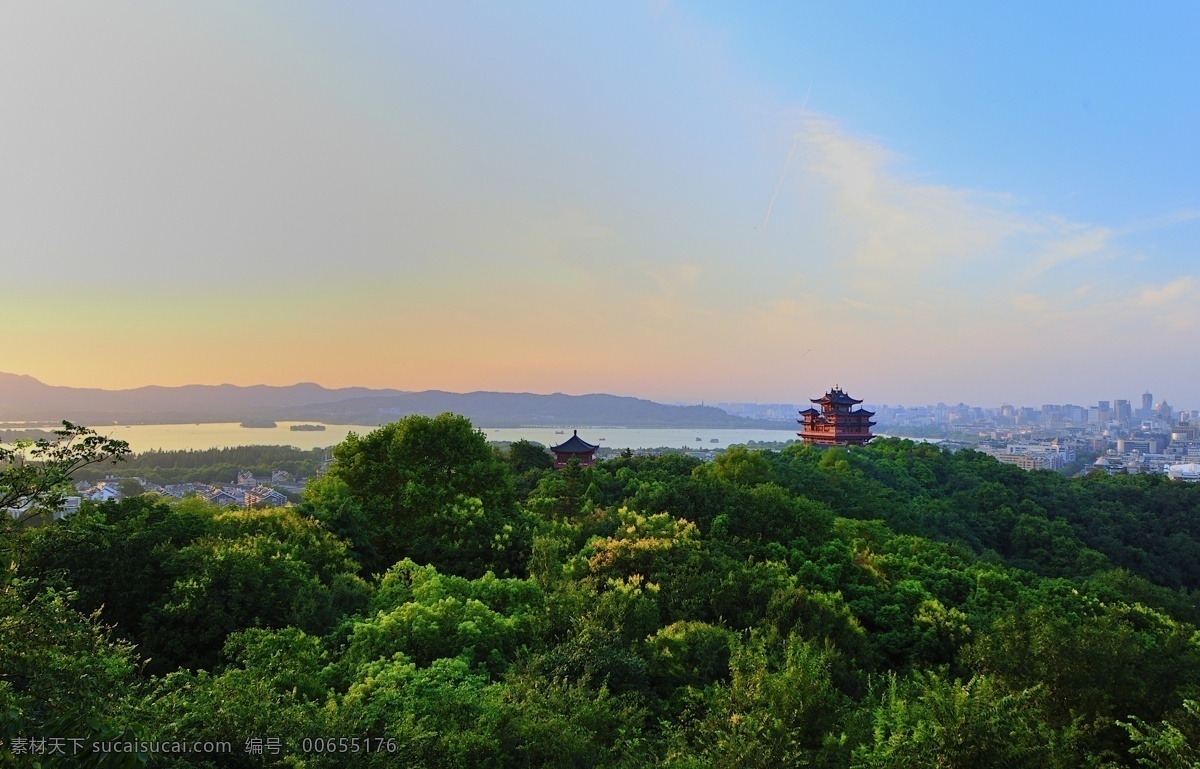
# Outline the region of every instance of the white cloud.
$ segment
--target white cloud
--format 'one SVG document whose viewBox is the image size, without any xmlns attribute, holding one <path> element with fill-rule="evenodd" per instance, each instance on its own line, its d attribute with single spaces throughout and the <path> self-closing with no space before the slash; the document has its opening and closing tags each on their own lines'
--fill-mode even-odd
<svg viewBox="0 0 1200 769">
<path fill-rule="evenodd" d="M 832 211 L 829 223 L 846 249 L 843 255 L 853 267 L 884 272 L 911 284 L 930 271 L 978 260 L 1011 236 L 1029 231 L 1030 225 L 1009 211 L 986 205 L 977 193 L 945 186 L 914 183 L 899 176 L 892 169 L 897 158 L 876 142 L 852 136 L 831 119 L 813 118 L 805 121 L 802 136 L 808 152 L 805 167 L 809 175 L 825 183 Z"/>
<path fill-rule="evenodd" d="M 1192 276 L 1183 276 L 1161 286 L 1144 288 L 1138 293 L 1137 302 L 1139 306 L 1161 309 L 1174 305 L 1185 299 L 1192 305 L 1200 296 L 1200 283 Z"/>
<path fill-rule="evenodd" d="M 1129 228 L 1069 220 L 1054 213 L 1029 210 L 1005 195 L 928 183 L 905 176 L 898 170 L 902 160 L 877 141 L 853 135 L 829 117 L 811 116 L 803 122 L 799 136 L 804 152 L 794 187 L 802 192 L 802 205 L 820 207 L 822 212 L 798 211 L 796 217 L 811 241 L 823 244 L 823 252 L 803 265 L 836 291 L 828 292 L 826 302 L 861 311 L 866 316 L 903 316 L 905 308 L 930 307 L 929 319 L 946 323 L 969 306 L 973 314 L 1003 318 L 1014 308 L 1039 314 L 1112 301 L 1136 289 L 1114 269 L 1083 273 L 1096 265 L 1134 257 L 1121 243 L 1122 236 L 1152 226 L 1163 226 L 1195 219 L 1194 211 L 1173 215 Z M 1080 290 L 1081 277 L 1087 274 L 1087 289 Z"/>
<path fill-rule="evenodd" d="M 1042 233 L 1048 238 L 1043 244 L 1041 254 L 1023 275 L 1024 279 L 1034 279 L 1043 273 L 1060 265 L 1076 261 L 1086 257 L 1101 254 L 1110 248 L 1115 232 L 1109 228 L 1090 225 L 1074 224 L 1050 217 L 1051 225 L 1050 231 Z"/>
</svg>

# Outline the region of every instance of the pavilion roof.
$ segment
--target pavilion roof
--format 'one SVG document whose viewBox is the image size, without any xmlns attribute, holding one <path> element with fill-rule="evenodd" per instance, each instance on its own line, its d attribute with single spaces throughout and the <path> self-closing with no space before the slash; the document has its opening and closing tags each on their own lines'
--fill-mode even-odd
<svg viewBox="0 0 1200 769">
<path fill-rule="evenodd" d="M 860 404 L 862 400 L 852 398 L 839 388 L 835 387 L 819 399 L 810 399 L 811 403 L 822 404 L 826 403 L 846 406 Z"/>
<path fill-rule="evenodd" d="M 570 453 L 581 454 L 594 452 L 600 447 L 588 443 L 579 438 L 576 429 L 572 437 L 568 439 L 561 444 L 549 447 L 551 451 L 557 453 Z"/>
</svg>

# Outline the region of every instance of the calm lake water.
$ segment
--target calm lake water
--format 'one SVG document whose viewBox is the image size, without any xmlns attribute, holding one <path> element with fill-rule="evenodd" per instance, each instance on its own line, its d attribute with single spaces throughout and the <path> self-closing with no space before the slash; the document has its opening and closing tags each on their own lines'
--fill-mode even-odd
<svg viewBox="0 0 1200 769">
<path fill-rule="evenodd" d="M 290 431 L 289 426 L 297 422 L 279 422 L 276 428 L 243 428 L 237 423 L 115 426 L 96 429 L 103 434 L 127 441 L 133 451 L 202 449 L 251 445 L 289 445 L 304 449 L 334 445 L 342 441 L 350 431 L 362 434 L 369 432 L 376 426 L 327 425 L 325 431 Z M 785 441 L 797 438 L 794 430 L 729 429 L 656 429 L 601 427 L 579 427 L 580 437 L 590 443 L 617 449 L 635 449 L 663 447 L 714 448 L 752 441 Z M 571 436 L 572 429 L 529 427 L 525 428 L 481 428 L 490 441 L 514 441 L 525 439 L 548 445 L 559 444 Z"/>
</svg>

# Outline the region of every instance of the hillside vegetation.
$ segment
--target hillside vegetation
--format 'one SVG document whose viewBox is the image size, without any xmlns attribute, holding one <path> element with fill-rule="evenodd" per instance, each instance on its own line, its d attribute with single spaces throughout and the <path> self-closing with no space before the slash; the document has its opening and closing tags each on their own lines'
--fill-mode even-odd
<svg viewBox="0 0 1200 769">
<path fill-rule="evenodd" d="M 681 456 L 629 457 L 553 472 L 546 452 L 522 441 L 499 453 L 462 416 L 410 417 L 339 445 L 331 469 L 309 483 L 302 506 L 267 510 L 215 509 L 193 499 L 171 505 L 153 495 L 85 507 L 69 519 L 5 536 L 6 573 L 0 588 L 0 756 L 15 763 L 14 738 L 61 736 L 231 742 L 233 756 L 126 754 L 99 765 L 203 766 L 630 767 L 1043 767 L 1194 766 L 1200 759 L 1200 602 L 1200 487 L 1142 476 L 1074 479 L 1002 465 L 986 455 L 891 439 L 852 449 L 730 450 L 711 464 Z M 246 753 L 247 739 L 278 739 L 278 752 Z"/>
</svg>

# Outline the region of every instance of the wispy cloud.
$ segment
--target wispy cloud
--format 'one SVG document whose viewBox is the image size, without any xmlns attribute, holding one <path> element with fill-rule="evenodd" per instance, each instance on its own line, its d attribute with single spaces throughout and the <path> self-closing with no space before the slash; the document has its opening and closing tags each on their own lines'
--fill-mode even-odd
<svg viewBox="0 0 1200 769">
<path fill-rule="evenodd" d="M 1047 240 L 1042 244 L 1042 250 L 1035 262 L 1023 271 L 1022 277 L 1027 280 L 1036 278 L 1047 271 L 1064 264 L 1075 262 L 1086 257 L 1102 254 L 1111 248 L 1115 233 L 1112 229 L 1099 226 L 1070 223 L 1051 217 L 1048 232 L 1042 231 Z"/>
<path fill-rule="evenodd" d="M 1121 238 L 1135 232 L 1191 221 L 1200 215 L 1189 210 L 1124 227 L 1070 220 L 1052 212 L 1032 210 L 1001 194 L 934 184 L 905 175 L 899 169 L 903 161 L 877 140 L 854 135 L 831 118 L 813 115 L 804 121 L 801 136 L 804 157 L 796 187 L 806 189 L 808 204 L 815 200 L 825 207 L 823 218 L 807 220 L 824 230 L 819 237 L 826 247 L 822 277 L 839 289 L 839 304 L 877 316 L 883 307 L 896 307 L 898 298 L 939 309 L 943 319 L 962 308 L 952 297 L 969 296 L 974 311 L 1003 313 L 1016 302 L 1028 310 L 1051 307 L 1068 302 L 1076 306 L 1114 294 L 1127 296 L 1137 288 L 1114 269 L 1087 275 L 1089 291 L 1078 291 L 1084 265 L 1134 258 L 1134 253 L 1124 247 Z"/>
<path fill-rule="evenodd" d="M 893 272 L 906 277 L 904 283 L 915 282 L 927 272 L 978 260 L 1011 236 L 1030 231 L 1030 225 L 1009 211 L 986 205 L 978 193 L 946 186 L 919 183 L 903 178 L 893 170 L 897 157 L 877 142 L 851 135 L 832 119 L 813 117 L 805 122 L 804 135 L 807 152 L 806 172 L 815 180 L 823 182 L 828 189 L 831 214 L 829 222 L 845 249 L 844 255 L 854 267 Z"/>
</svg>

